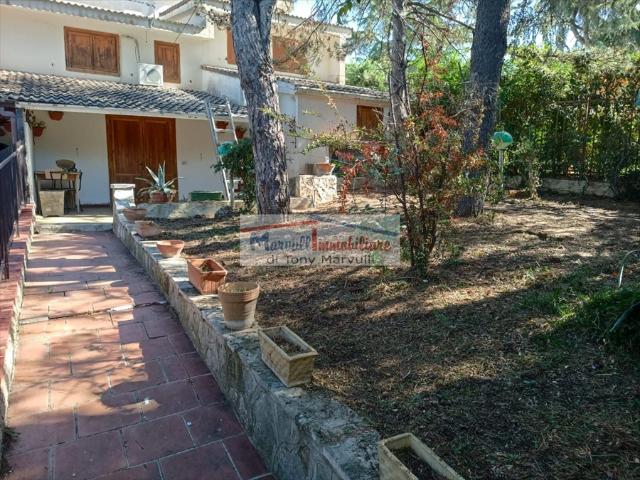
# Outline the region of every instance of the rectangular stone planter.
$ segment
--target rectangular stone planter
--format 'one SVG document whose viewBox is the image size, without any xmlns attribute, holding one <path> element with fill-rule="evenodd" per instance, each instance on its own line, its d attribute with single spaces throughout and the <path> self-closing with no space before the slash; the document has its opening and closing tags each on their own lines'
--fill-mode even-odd
<svg viewBox="0 0 640 480">
<path fill-rule="evenodd" d="M 460 476 L 429 448 L 411 433 L 404 433 L 399 435 L 380 441 L 378 445 L 380 480 L 416 480 L 419 478 L 411 472 L 396 456 L 393 452 L 395 450 L 408 449 L 412 450 L 417 457 L 430 466 L 434 473 L 446 480 L 465 480 Z"/>
<path fill-rule="evenodd" d="M 317 352 L 286 326 L 280 326 L 259 330 L 258 333 L 260 342 L 261 356 L 262 360 L 287 387 L 297 386 L 310 382 Z M 278 337 L 282 338 L 287 342 L 299 347 L 304 352 L 294 355 L 290 355 L 281 348 L 273 339 L 273 337 Z"/>
<path fill-rule="evenodd" d="M 64 216 L 64 198 L 65 192 L 56 190 L 41 190 L 39 193 L 40 204 L 43 217 L 54 216 Z"/>
<path fill-rule="evenodd" d="M 188 271 L 188 277 L 190 282 L 200 293 L 204 295 L 217 293 L 218 287 L 224 284 L 227 272 L 218 262 L 212 259 L 191 259 L 187 261 Z M 208 267 L 208 271 L 201 270 L 206 266 Z"/>
</svg>

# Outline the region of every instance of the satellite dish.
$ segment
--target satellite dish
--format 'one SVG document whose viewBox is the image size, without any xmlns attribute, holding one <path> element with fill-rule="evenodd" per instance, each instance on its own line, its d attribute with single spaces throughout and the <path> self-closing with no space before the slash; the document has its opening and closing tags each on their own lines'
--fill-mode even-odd
<svg viewBox="0 0 640 480">
<path fill-rule="evenodd" d="M 498 131 L 493 134 L 492 141 L 494 148 L 500 151 L 506 150 L 513 142 L 512 135 L 505 131 Z"/>
</svg>

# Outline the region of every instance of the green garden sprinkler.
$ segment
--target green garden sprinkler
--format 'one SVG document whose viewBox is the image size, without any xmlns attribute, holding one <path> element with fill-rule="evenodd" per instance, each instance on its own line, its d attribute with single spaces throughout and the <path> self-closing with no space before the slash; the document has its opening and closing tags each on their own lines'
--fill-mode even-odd
<svg viewBox="0 0 640 480">
<path fill-rule="evenodd" d="M 513 143 L 512 135 L 505 131 L 498 131 L 494 133 L 492 139 L 493 147 L 498 150 L 499 156 L 500 183 L 500 187 L 503 192 L 504 188 L 504 153 L 507 148 Z"/>
</svg>

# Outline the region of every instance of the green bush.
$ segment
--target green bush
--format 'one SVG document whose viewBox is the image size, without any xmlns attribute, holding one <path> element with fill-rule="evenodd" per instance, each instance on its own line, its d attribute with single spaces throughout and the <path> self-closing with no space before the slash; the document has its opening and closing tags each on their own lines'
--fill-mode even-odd
<svg viewBox="0 0 640 480">
<path fill-rule="evenodd" d="M 255 167 L 253 153 L 252 142 L 250 138 L 240 140 L 236 143 L 227 142 L 220 147 L 221 161 L 213 165 L 214 171 L 219 172 L 224 168 L 230 173 L 232 177 L 241 179 L 243 184 L 243 188 L 241 197 L 244 203 L 242 212 L 253 212 L 256 201 L 256 186 Z"/>
</svg>

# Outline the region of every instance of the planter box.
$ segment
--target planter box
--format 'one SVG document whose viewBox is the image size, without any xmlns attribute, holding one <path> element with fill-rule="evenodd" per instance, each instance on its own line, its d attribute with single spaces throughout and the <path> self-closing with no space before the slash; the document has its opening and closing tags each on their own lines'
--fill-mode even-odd
<svg viewBox="0 0 640 480">
<path fill-rule="evenodd" d="M 200 191 L 191 191 L 190 194 L 190 201 L 218 201 L 223 200 L 223 193 L 218 191 L 214 192 Z"/>
<path fill-rule="evenodd" d="M 60 191 L 46 190 L 41 190 L 39 194 L 41 210 L 44 217 L 51 216 L 64 216 L 64 202 L 65 192 L 61 190 Z"/>
<path fill-rule="evenodd" d="M 411 433 L 404 433 L 399 435 L 380 441 L 378 445 L 380 480 L 415 480 L 419 479 L 395 456 L 394 451 L 405 449 L 409 449 L 419 458 L 425 463 L 430 466 L 434 473 L 445 480 L 465 480 L 459 475 L 429 448 Z"/>
<path fill-rule="evenodd" d="M 141 220 L 137 220 L 139 221 L 135 221 L 136 232 L 142 237 L 144 238 L 156 236 L 161 234 L 162 230 L 155 222 L 151 221 Z"/>
<path fill-rule="evenodd" d="M 217 293 L 218 287 L 224 284 L 227 272 L 219 263 L 212 259 L 193 259 L 187 261 L 188 269 L 188 277 L 190 282 L 200 293 L 204 295 Z M 202 271 L 202 267 L 206 265 L 210 271 Z"/>
<path fill-rule="evenodd" d="M 133 222 L 145 219 L 146 215 L 146 208 L 124 208 L 122 211 L 123 214 L 128 221 Z"/>
<path fill-rule="evenodd" d="M 301 385 L 310 382 L 315 360 L 318 354 L 317 351 L 310 346 L 286 326 L 281 326 L 264 329 L 258 331 L 261 353 L 261 357 L 264 363 L 269 367 L 285 386 L 290 387 Z M 273 339 L 278 337 L 283 338 L 288 342 L 301 348 L 304 352 L 290 355 L 283 350 Z"/>
</svg>

